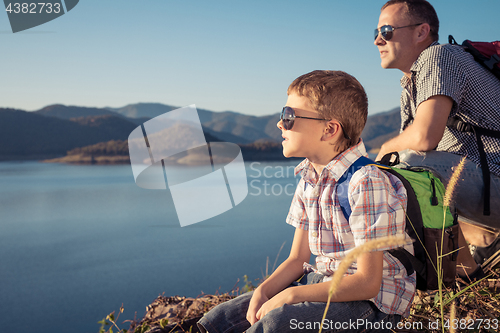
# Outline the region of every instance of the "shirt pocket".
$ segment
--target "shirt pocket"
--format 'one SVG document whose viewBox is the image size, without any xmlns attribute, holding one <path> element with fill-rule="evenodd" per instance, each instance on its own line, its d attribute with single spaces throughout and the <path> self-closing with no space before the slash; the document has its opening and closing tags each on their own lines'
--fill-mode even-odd
<svg viewBox="0 0 500 333">
<path fill-rule="evenodd" d="M 320 227 L 319 236 L 319 242 L 321 246 L 320 252 L 324 255 L 330 257 L 336 257 L 342 252 L 349 249 L 354 243 L 354 241 L 350 225 L 345 218 L 341 209 L 333 204 L 327 203 L 322 203 L 321 209 L 323 222 Z"/>
</svg>

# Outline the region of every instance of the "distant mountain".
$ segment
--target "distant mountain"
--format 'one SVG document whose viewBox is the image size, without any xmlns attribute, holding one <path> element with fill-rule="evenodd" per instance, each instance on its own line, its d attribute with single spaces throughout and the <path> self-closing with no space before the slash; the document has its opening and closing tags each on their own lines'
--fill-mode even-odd
<svg viewBox="0 0 500 333">
<path fill-rule="evenodd" d="M 205 109 L 197 108 L 198 114 L 203 127 L 210 133 L 225 141 L 244 144 L 250 143 L 260 139 L 277 142 L 281 140 L 281 134 L 276 125 L 279 119 L 279 114 L 271 116 L 263 116 L 259 117 L 246 115 L 231 111 L 217 112 L 210 111 Z M 106 108 L 109 110 L 130 118 L 152 118 L 180 107 L 156 103 L 138 103 L 128 105 L 121 108 Z"/>
<path fill-rule="evenodd" d="M 229 111 L 217 113 L 201 109 L 199 112 L 202 124 L 216 133 L 226 133 L 228 132 L 234 135 L 245 139 L 246 142 L 252 142 L 263 139 L 276 142 L 281 141 L 281 132 L 276 125 L 279 120 L 279 114 L 259 117 L 240 114 Z"/>
<path fill-rule="evenodd" d="M 281 141 L 281 136 L 280 131 L 275 127 L 280 115 L 259 117 L 240 114 L 232 111 L 216 112 L 198 108 L 197 110 L 203 127 L 206 132 L 225 141 L 243 144 L 248 144 L 258 140 L 264 139 L 268 141 Z M 139 103 L 125 106 L 121 108 L 91 108 L 72 106 L 67 106 L 58 104 L 48 106 L 33 113 L 63 119 L 68 119 L 92 116 L 114 115 L 126 119 L 134 124 L 139 125 L 150 119 L 180 107 L 155 103 Z"/>
<path fill-rule="evenodd" d="M 127 140 L 130 133 L 138 126 L 151 118 L 177 108 L 173 106 L 150 103 L 140 103 L 114 109 L 108 108 L 90 108 L 74 106 L 52 105 L 34 112 L 0 108 L 0 160 L 24 158 L 37 158 L 42 155 L 64 155 L 69 150 L 114 140 Z M 249 158 L 270 158 L 275 154 L 281 154 L 281 132 L 276 126 L 279 119 L 279 114 L 258 117 L 236 113 L 231 111 L 215 112 L 203 109 L 197 109 L 207 141 L 225 141 L 239 144 Z M 379 148 L 382 143 L 398 134 L 400 122 L 399 109 L 395 109 L 368 117 L 362 137 L 368 150 Z"/>
<path fill-rule="evenodd" d="M 103 116 L 75 119 L 74 121 L 52 117 L 47 117 L 37 113 L 11 109 L 0 109 L 0 160 L 24 158 L 28 156 L 52 156 L 65 154 L 68 150 L 114 139 L 127 140 L 129 133 L 137 126 L 114 116 Z"/>
<path fill-rule="evenodd" d="M 260 140 L 276 142 L 281 142 L 281 132 L 276 125 L 279 120 L 279 113 L 272 115 L 257 117 L 238 113 L 230 111 L 218 112 L 197 108 L 198 113 L 203 126 L 208 132 L 224 141 L 244 144 L 248 144 Z M 395 108 L 389 111 L 369 116 L 362 137 L 368 149 L 378 148 L 383 143 L 376 139 L 382 136 L 389 138 L 395 136 L 399 132 L 400 120 L 399 108 Z M 121 108 L 106 108 L 129 118 L 136 118 L 143 117 L 152 118 L 179 107 L 157 103 L 139 103 L 125 106 Z"/>
<path fill-rule="evenodd" d="M 138 103 L 136 104 L 130 104 L 123 107 L 117 108 L 110 108 L 112 107 L 105 108 L 109 111 L 114 112 L 126 117 L 131 118 L 153 118 L 162 114 L 173 110 L 178 108 L 178 107 L 157 103 Z"/>
<path fill-rule="evenodd" d="M 32 113 L 46 116 L 55 117 L 61 119 L 67 119 L 84 117 L 93 116 L 112 115 L 116 116 L 117 114 L 113 112 L 103 108 L 80 107 L 78 106 L 67 106 L 59 104 L 55 104 L 43 108 Z"/>
<path fill-rule="evenodd" d="M 376 114 L 368 117 L 367 122 L 361 136 L 368 151 L 369 150 L 379 148 L 386 141 L 395 136 L 399 133 L 401 119 L 400 116 L 400 108 L 395 108 L 389 111 Z"/>
<path fill-rule="evenodd" d="M 107 115 L 91 116 L 75 118 L 70 119 L 70 121 L 95 130 L 102 134 L 112 138 L 115 140 L 125 140 L 129 135 L 137 126 L 137 125 L 125 118 L 122 118 L 112 114 L 113 115 Z"/>
</svg>

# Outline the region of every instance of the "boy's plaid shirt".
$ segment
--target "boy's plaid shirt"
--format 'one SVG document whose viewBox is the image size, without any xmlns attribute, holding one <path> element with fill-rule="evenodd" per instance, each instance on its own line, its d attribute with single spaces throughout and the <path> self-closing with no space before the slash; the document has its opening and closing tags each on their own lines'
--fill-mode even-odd
<svg viewBox="0 0 500 333">
<path fill-rule="evenodd" d="M 390 235 L 402 235 L 405 229 L 405 212 L 407 202 L 406 191 L 402 183 L 394 176 L 384 173 L 375 166 L 366 166 L 357 171 L 352 177 L 349 186 L 348 196 L 352 211 L 349 222 L 346 220 L 338 202 L 337 189 L 337 181 L 351 165 L 355 161 L 361 156 L 367 156 L 363 142 L 342 153 L 332 160 L 318 176 L 311 163 L 306 159 L 296 167 L 295 174 L 300 173 L 302 178 L 298 184 L 286 222 L 300 229 L 308 230 L 310 251 L 316 256 L 316 269 L 307 263 L 303 264 L 306 271 L 312 269 L 326 276 L 325 281 L 329 280 L 341 261 L 353 248 L 370 240 Z M 379 294 L 371 300 L 384 313 L 408 316 L 415 291 L 416 278 L 414 273 L 408 276 L 405 268 L 400 262 L 386 251 L 383 253 L 383 278 Z M 356 273 L 356 262 L 348 269 L 347 274 Z M 409 245 L 404 248 L 413 254 L 413 246 Z M 389 250 L 389 246 L 381 250 Z"/>
</svg>

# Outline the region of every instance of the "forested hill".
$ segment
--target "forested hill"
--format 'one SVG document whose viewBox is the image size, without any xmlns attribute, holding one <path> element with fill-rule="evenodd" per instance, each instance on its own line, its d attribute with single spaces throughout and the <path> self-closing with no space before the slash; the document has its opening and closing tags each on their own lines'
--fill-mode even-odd
<svg viewBox="0 0 500 333">
<path fill-rule="evenodd" d="M 140 103 L 117 109 L 54 105 L 32 112 L 14 109 L 0 108 L 0 160 L 38 159 L 66 155 L 68 151 L 111 141 L 126 141 L 133 129 L 151 118 L 177 107 L 160 104 L 150 104 Z M 220 112 L 197 109 L 207 141 L 225 141 L 239 144 L 250 158 L 273 159 L 273 155 L 281 155 L 281 132 L 276 126 L 280 114 L 256 117 L 230 111 Z M 385 141 L 398 133 L 400 118 L 398 108 L 386 112 L 369 116 L 365 129 L 362 135 L 368 150 L 377 149 Z M 102 150 L 103 144 L 97 147 Z"/>
</svg>

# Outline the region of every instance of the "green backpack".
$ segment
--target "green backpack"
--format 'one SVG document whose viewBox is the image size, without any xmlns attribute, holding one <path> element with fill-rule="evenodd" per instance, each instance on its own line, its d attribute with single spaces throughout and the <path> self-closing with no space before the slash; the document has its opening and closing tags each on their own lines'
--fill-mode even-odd
<svg viewBox="0 0 500 333">
<path fill-rule="evenodd" d="M 340 206 L 347 220 L 349 220 L 351 209 L 347 195 L 349 182 L 355 172 L 360 168 L 366 165 L 375 165 L 385 172 L 393 175 L 400 179 L 407 191 L 408 201 L 406 213 L 406 232 L 414 241 L 414 251 L 413 255 L 403 248 L 394 249 L 387 251 L 402 263 L 410 276 L 415 270 L 417 277 L 417 290 L 438 290 L 437 259 L 441 249 L 441 242 L 443 238 L 442 276 L 443 284 L 448 287 L 452 286 L 455 280 L 456 272 L 456 263 L 458 244 L 458 227 L 456 214 L 452 214 L 449 207 L 443 207 L 443 199 L 445 192 L 445 188 L 441 181 L 430 171 L 420 167 L 398 168 L 393 166 L 399 163 L 399 156 L 396 152 L 385 155 L 379 164 L 363 156 L 354 162 L 339 180 L 337 190 Z M 396 161 L 390 162 L 392 155 L 396 155 Z"/>
</svg>

